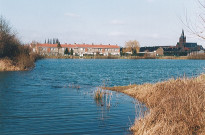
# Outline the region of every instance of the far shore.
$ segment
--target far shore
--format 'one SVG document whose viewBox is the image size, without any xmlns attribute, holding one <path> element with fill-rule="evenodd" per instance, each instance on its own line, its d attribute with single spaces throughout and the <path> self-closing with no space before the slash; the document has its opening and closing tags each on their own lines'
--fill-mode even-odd
<svg viewBox="0 0 205 135">
<path fill-rule="evenodd" d="M 68 55 L 70 56 L 66 55 L 68 56 L 43 56 L 44 58 L 51 59 L 171 59 L 184 60 L 188 59 L 199 60 L 205 60 L 205 54 L 201 55 L 197 55 L 189 56 L 162 56 L 150 57 L 152 56 L 148 57 L 150 56 L 145 57 L 139 56 L 74 56 Z"/>
<path fill-rule="evenodd" d="M 176 135 L 205 135 L 205 75 L 203 74 L 198 77 L 194 78 L 187 78 L 171 79 L 167 81 L 161 82 L 154 84 L 132 85 L 127 86 L 105 87 L 103 89 L 121 92 L 135 98 L 139 101 L 145 104 L 149 109 L 149 113 L 145 113 L 145 117 L 137 118 L 134 124 L 130 129 L 137 135 L 142 135 L 146 134 L 151 135 L 159 134 Z"/>
</svg>

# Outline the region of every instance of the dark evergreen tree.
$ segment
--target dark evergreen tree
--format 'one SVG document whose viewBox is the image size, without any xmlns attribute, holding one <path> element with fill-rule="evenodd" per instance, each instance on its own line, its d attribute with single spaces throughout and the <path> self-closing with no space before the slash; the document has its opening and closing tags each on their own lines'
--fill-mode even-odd
<svg viewBox="0 0 205 135">
<path fill-rule="evenodd" d="M 53 37 L 53 44 L 55 44 L 55 39 Z"/>
<path fill-rule="evenodd" d="M 135 56 L 137 55 L 137 53 L 136 49 L 132 48 L 132 55 Z"/>
<path fill-rule="evenodd" d="M 64 54 L 69 54 L 68 48 L 66 48 L 64 52 Z"/>
<path fill-rule="evenodd" d="M 73 55 L 73 49 L 71 47 L 71 51 L 70 54 Z"/>
<path fill-rule="evenodd" d="M 120 47 L 120 56 L 123 56 L 123 47 Z"/>
</svg>

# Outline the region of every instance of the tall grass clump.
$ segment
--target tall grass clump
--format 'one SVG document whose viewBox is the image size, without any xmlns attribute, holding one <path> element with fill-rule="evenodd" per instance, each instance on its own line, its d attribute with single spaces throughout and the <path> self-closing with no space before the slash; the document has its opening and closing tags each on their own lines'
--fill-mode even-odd
<svg viewBox="0 0 205 135">
<path fill-rule="evenodd" d="M 129 89 L 124 89 L 120 91 L 134 97 L 140 101 L 146 104 L 149 109 L 149 113 L 145 117 L 138 119 L 136 119 L 135 124 L 130 129 L 137 135 L 165 135 L 163 134 L 172 135 L 205 135 L 205 75 L 201 75 L 201 76 L 194 78 L 189 79 L 185 78 L 171 79 L 167 81 L 154 84 L 148 84 L 138 85 L 134 87 Z"/>
<path fill-rule="evenodd" d="M 94 99 L 98 101 L 103 99 L 103 97 L 104 93 L 102 89 L 98 88 L 94 93 Z"/>
</svg>

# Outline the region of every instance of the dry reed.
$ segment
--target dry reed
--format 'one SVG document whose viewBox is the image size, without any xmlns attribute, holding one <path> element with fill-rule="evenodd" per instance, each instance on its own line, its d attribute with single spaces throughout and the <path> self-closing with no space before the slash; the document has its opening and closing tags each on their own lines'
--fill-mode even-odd
<svg viewBox="0 0 205 135">
<path fill-rule="evenodd" d="M 147 84 L 122 87 L 104 88 L 112 90 L 119 91 L 134 97 L 140 101 L 146 104 L 149 109 L 149 113 L 144 118 L 136 119 L 135 124 L 130 129 L 137 135 L 165 135 L 163 134 L 172 135 L 205 135 L 205 75 L 200 76 L 195 78 L 188 79 L 188 78 L 171 79 L 167 81 L 154 84 Z"/>
<path fill-rule="evenodd" d="M 205 53 L 203 54 L 201 54 L 188 56 L 188 59 L 194 59 L 205 60 Z"/>
<path fill-rule="evenodd" d="M 104 93 L 99 87 L 94 93 L 94 99 L 100 101 L 98 100 L 102 100 Z"/>
</svg>

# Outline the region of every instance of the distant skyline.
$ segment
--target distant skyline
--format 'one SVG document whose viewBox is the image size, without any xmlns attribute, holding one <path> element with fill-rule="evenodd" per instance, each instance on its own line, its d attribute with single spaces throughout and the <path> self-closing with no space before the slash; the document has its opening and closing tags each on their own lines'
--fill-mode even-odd
<svg viewBox="0 0 205 135">
<path fill-rule="evenodd" d="M 117 44 L 124 47 L 125 42 L 131 40 L 138 40 L 141 46 L 151 46 L 174 45 L 178 42 L 182 29 L 184 29 L 187 37 L 187 42 L 196 42 L 204 47 L 205 47 L 204 41 L 189 33 L 181 21 L 187 16 L 192 19 L 197 15 L 198 7 L 196 0 L 121 0 L 16 0 L 18 1 L 10 0 L 0 0 L 0 14 L 7 20 L 8 20 L 13 29 L 18 32 L 18 36 L 23 43 L 29 43 L 33 40 L 44 43 L 47 38 L 58 38 L 61 43 L 76 43 L 83 44 L 81 43 L 93 44 Z"/>
</svg>

